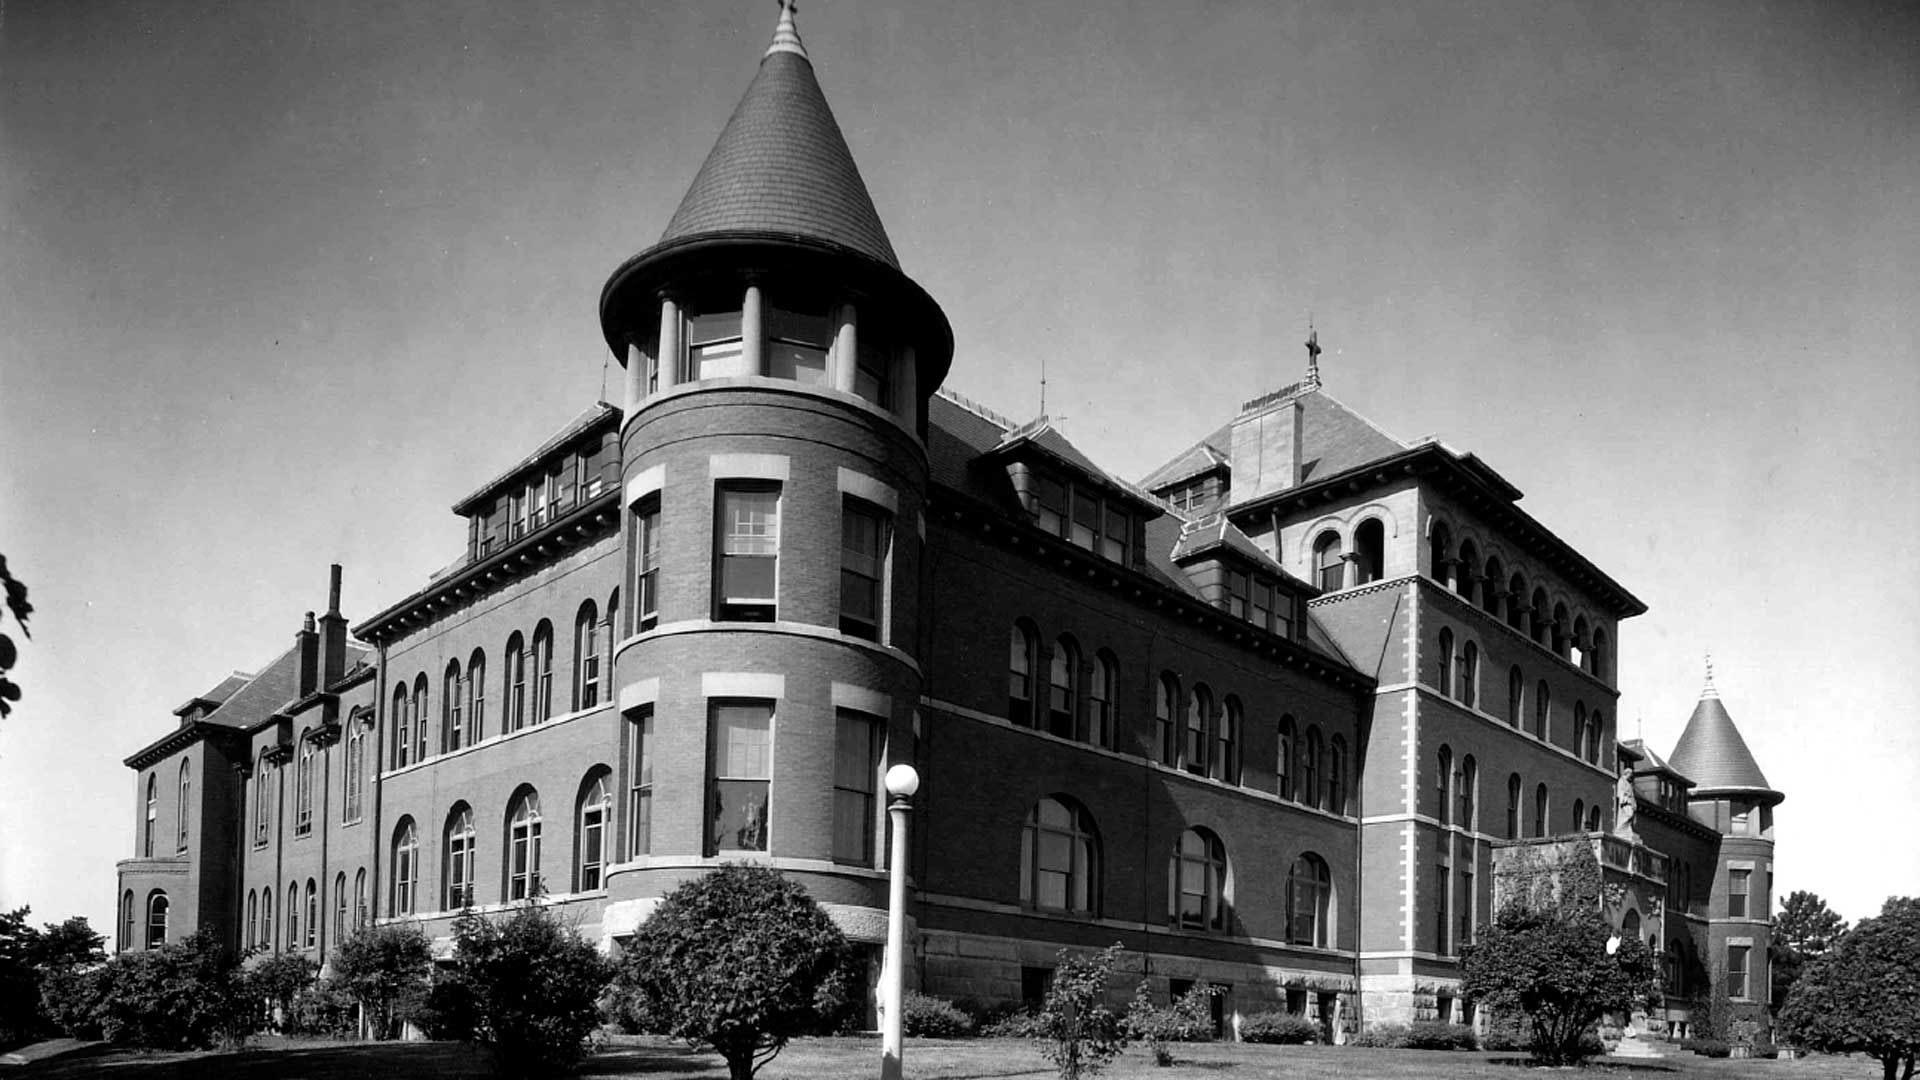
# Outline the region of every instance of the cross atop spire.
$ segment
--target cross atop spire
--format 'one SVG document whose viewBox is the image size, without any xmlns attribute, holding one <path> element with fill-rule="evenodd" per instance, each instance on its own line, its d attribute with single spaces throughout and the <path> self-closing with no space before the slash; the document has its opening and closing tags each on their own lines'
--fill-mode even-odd
<svg viewBox="0 0 1920 1080">
<path fill-rule="evenodd" d="M 779 52 L 792 53 L 806 60 L 808 55 L 797 32 L 794 19 L 797 9 L 796 0 L 779 0 L 780 14 L 772 42 L 763 57 Z"/>
<path fill-rule="evenodd" d="M 1318 358 L 1322 351 L 1317 340 L 1317 331 L 1313 326 L 1311 314 L 1309 320 L 1309 335 L 1305 343 L 1308 356 L 1308 367 L 1304 383 L 1305 389 L 1318 389 L 1321 384 L 1318 363 Z"/>
<path fill-rule="evenodd" d="M 1719 696 L 1713 678 L 1713 664 L 1710 649 L 1705 653 L 1705 677 L 1703 689 L 1701 695 L 1701 700 L 1712 699 L 1718 700 Z"/>
</svg>

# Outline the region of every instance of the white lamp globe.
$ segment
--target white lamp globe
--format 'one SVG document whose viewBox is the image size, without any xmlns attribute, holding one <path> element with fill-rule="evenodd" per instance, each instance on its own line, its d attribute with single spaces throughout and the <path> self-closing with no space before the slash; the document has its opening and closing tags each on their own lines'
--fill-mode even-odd
<svg viewBox="0 0 1920 1080">
<path fill-rule="evenodd" d="M 902 798 L 909 798 L 916 793 L 920 782 L 920 776 L 910 764 L 901 763 L 890 767 L 885 774 L 884 781 L 885 788 L 890 795 Z"/>
</svg>

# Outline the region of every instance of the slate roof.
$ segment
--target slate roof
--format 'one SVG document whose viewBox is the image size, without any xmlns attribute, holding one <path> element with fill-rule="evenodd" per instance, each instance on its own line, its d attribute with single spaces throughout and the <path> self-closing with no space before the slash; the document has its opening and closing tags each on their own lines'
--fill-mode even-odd
<svg viewBox="0 0 1920 1080">
<path fill-rule="evenodd" d="M 1779 793 L 1772 789 L 1719 697 L 1709 674 L 1706 687 L 1668 761 L 1672 769 L 1696 782 L 1695 796 L 1720 793 L 1750 793 L 1771 797 L 1774 802 L 1780 801 Z"/>
<path fill-rule="evenodd" d="M 1302 467 L 1300 481 L 1305 483 L 1403 452 L 1410 446 L 1392 437 L 1321 389 L 1310 389 L 1292 396 L 1301 406 Z M 1144 477 L 1138 484 L 1149 491 L 1167 487 L 1221 465 L 1231 468 L 1232 421 L 1228 422 Z"/>
<path fill-rule="evenodd" d="M 621 409 L 606 402 L 597 402 L 576 416 L 534 450 L 454 504 L 452 508 L 456 514 L 463 514 L 526 469 L 608 418 L 618 421 Z"/>
<path fill-rule="evenodd" d="M 899 263 L 844 138 L 815 77 L 813 67 L 791 30 L 791 12 L 783 8 L 779 30 L 757 73 L 701 167 L 661 237 L 660 245 L 706 234 L 756 233 L 804 237 L 846 247 L 898 271 Z"/>
</svg>

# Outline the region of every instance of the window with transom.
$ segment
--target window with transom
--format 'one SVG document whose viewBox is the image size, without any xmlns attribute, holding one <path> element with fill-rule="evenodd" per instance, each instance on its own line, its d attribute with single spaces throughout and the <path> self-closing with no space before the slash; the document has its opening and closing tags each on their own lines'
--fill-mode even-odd
<svg viewBox="0 0 1920 1080">
<path fill-rule="evenodd" d="M 1023 905 L 1042 910 L 1086 914 L 1094 914 L 1097 895 L 1097 842 L 1092 820 L 1079 804 L 1056 796 L 1038 800 L 1027 816 L 1022 835 L 1021 898 Z"/>
<path fill-rule="evenodd" d="M 1193 827 L 1180 834 L 1170 861 L 1168 899 L 1169 923 L 1176 928 L 1203 931 L 1224 931 L 1227 927 L 1227 912 L 1230 901 L 1227 891 L 1227 860 L 1223 843 L 1211 831 Z"/>
</svg>

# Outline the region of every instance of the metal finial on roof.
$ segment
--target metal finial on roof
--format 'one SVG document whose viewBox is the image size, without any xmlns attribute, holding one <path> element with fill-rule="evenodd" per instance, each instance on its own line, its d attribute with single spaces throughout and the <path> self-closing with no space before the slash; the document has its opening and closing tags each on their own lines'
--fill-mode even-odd
<svg viewBox="0 0 1920 1080">
<path fill-rule="evenodd" d="M 1710 650 L 1705 653 L 1705 680 L 1701 696 L 1702 700 L 1711 698 L 1715 700 L 1719 697 L 1713 676 L 1713 664 Z"/>
<path fill-rule="evenodd" d="M 1313 326 L 1311 314 L 1309 320 L 1309 335 L 1305 343 L 1308 356 L 1308 366 L 1304 384 L 1305 389 L 1317 389 L 1321 386 L 1318 363 L 1318 358 L 1322 351 L 1317 341 L 1317 331 Z"/>
<path fill-rule="evenodd" d="M 808 55 L 797 32 L 794 19 L 797 8 L 796 0 L 779 0 L 781 14 L 775 30 L 772 42 L 763 57 L 779 52 L 791 53 L 808 60 Z"/>
</svg>

